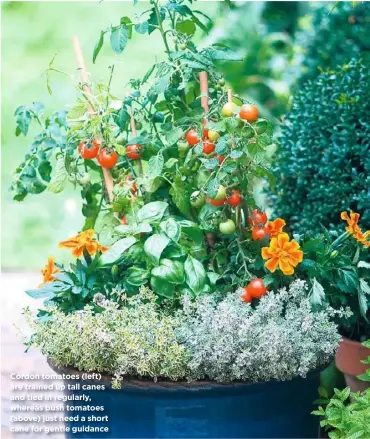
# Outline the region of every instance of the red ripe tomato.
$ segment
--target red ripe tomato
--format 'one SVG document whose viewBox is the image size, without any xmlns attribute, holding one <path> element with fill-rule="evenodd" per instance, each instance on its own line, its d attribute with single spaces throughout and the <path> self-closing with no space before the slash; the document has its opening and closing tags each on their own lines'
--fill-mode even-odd
<svg viewBox="0 0 370 439">
<path fill-rule="evenodd" d="M 126 217 L 126 215 L 123 215 L 120 220 L 120 221 L 123 225 L 127 225 L 128 223 Z"/>
<path fill-rule="evenodd" d="M 194 146 L 198 144 L 200 141 L 197 130 L 193 129 L 190 129 L 186 134 L 186 139 L 188 143 L 190 146 Z"/>
<path fill-rule="evenodd" d="M 250 123 L 254 122 L 258 117 L 259 113 L 258 109 L 255 105 L 251 104 L 245 104 L 241 106 L 239 114 L 240 118 L 249 122 Z"/>
<path fill-rule="evenodd" d="M 228 199 L 227 197 L 227 204 L 234 207 L 238 206 L 241 202 L 242 198 L 240 194 L 239 190 L 234 190 L 233 189 L 232 194 Z"/>
<path fill-rule="evenodd" d="M 254 209 L 248 219 L 250 224 L 250 225 L 259 227 L 265 225 L 267 221 L 267 217 L 266 213 L 262 212 L 257 209 Z"/>
<path fill-rule="evenodd" d="M 205 154 L 209 154 L 215 151 L 215 145 L 212 143 L 207 139 L 203 142 L 203 151 Z"/>
<path fill-rule="evenodd" d="M 268 291 L 263 282 L 263 279 L 259 278 L 256 278 L 251 281 L 245 289 L 246 293 L 253 298 L 257 298 L 258 299 L 260 298 L 268 292 L 266 291 Z"/>
<path fill-rule="evenodd" d="M 107 150 L 107 148 L 104 148 L 100 150 L 100 151 L 97 158 L 100 165 L 104 168 L 111 168 L 115 166 L 118 160 L 118 157 L 116 152 Z"/>
<path fill-rule="evenodd" d="M 262 241 L 265 237 L 265 236 L 269 236 L 269 232 L 267 228 L 262 228 L 254 227 L 252 230 L 252 238 L 254 241 L 258 240 Z"/>
<path fill-rule="evenodd" d="M 209 198 L 207 199 L 208 203 L 209 203 L 213 205 L 218 207 L 224 205 L 226 200 L 226 198 L 220 200 L 216 200 Z"/>
<path fill-rule="evenodd" d="M 222 155 L 218 155 L 216 156 L 220 164 L 224 163 L 223 162 L 226 158 L 226 156 Z"/>
<path fill-rule="evenodd" d="M 95 140 L 90 144 L 89 144 L 85 141 L 81 142 L 78 147 L 78 150 L 82 157 L 86 160 L 88 160 L 96 158 L 99 152 L 100 144 L 96 143 Z"/>
<path fill-rule="evenodd" d="M 244 292 L 241 297 L 242 301 L 246 302 L 247 303 L 251 303 L 253 298 L 247 290 L 247 288 L 244 288 Z"/>
<path fill-rule="evenodd" d="M 142 153 L 142 146 L 138 144 L 127 145 L 126 151 L 127 157 L 132 160 L 139 160 Z"/>
</svg>

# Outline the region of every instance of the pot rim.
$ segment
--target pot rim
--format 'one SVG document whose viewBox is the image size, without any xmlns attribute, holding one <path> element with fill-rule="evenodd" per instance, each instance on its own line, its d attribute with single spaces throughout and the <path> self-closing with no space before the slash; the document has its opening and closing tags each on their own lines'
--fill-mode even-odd
<svg viewBox="0 0 370 439">
<path fill-rule="evenodd" d="M 314 370 L 309 371 L 305 377 L 298 375 L 289 380 L 281 381 L 275 380 L 254 382 L 250 381 L 244 381 L 220 382 L 209 380 L 197 380 L 189 382 L 184 380 L 174 381 L 159 379 L 157 381 L 147 378 L 130 377 L 126 376 L 120 381 L 122 389 L 131 387 L 132 388 L 174 390 L 187 390 L 191 391 L 213 389 L 235 389 L 249 387 L 266 384 L 280 385 L 286 382 L 298 379 L 304 379 L 318 374 L 327 367 L 330 363 L 326 364 L 328 365 L 318 367 Z M 81 374 L 86 373 L 93 374 L 93 371 L 88 372 L 82 371 L 70 366 L 57 366 L 56 362 L 51 358 L 47 357 L 47 362 L 52 369 L 58 373 Z M 102 376 L 100 380 L 92 379 L 85 379 L 84 383 L 95 383 L 98 381 L 110 388 L 112 387 L 112 380 L 113 376 L 106 373 L 98 373 Z"/>
<path fill-rule="evenodd" d="M 361 347 L 365 349 L 370 350 L 370 349 L 363 346 L 362 342 L 355 340 L 350 339 L 344 336 L 342 336 L 342 340 L 341 343 L 346 343 L 352 345 L 352 346 Z"/>
</svg>

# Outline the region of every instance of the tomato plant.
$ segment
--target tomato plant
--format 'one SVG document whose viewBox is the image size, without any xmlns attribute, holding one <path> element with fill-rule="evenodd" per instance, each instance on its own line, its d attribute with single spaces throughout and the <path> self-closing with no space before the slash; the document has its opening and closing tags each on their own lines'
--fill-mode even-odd
<svg viewBox="0 0 370 439">
<path fill-rule="evenodd" d="M 115 24 L 101 32 L 93 52 L 94 64 L 107 40 L 115 54 L 120 55 L 137 33 L 149 39 L 154 32 L 162 39 L 165 56 L 159 56 L 143 77 L 131 79 L 121 99 L 112 95 L 110 87 L 115 72 L 112 66 L 106 83 L 94 82 L 92 73 L 88 93 L 85 84 L 77 83 L 79 95 L 67 111 L 57 112 L 47 118 L 41 104 L 19 107 L 16 113 L 17 135 L 26 134 L 31 123 L 39 123 L 41 128 L 24 160 L 17 168 L 13 188 L 16 200 L 22 200 L 29 194 L 40 193 L 47 189 L 56 193 L 62 191 L 69 181 L 81 189 L 83 214 L 85 218 L 84 230 L 108 231 L 113 243 L 110 250 L 100 256 L 100 269 L 110 277 L 114 271 L 114 282 L 125 292 L 133 294 L 144 284 L 149 285 L 162 301 L 171 300 L 177 303 L 183 293 L 194 297 L 202 293 L 244 286 L 252 277 L 250 266 L 257 257 L 256 244 L 251 239 L 248 218 L 255 205 L 253 194 L 254 181 L 258 178 L 272 178 L 264 157 L 267 146 L 272 143 L 272 128 L 268 121 L 254 118 L 258 110 L 241 97 L 231 94 L 225 87 L 225 80 L 216 69 L 217 62 L 239 60 L 239 55 L 223 45 L 197 46 L 193 39 L 196 30 L 206 31 L 208 19 L 192 10 L 192 2 L 184 0 L 178 2 L 153 0 L 145 11 L 133 19 L 124 16 Z M 267 220 L 262 212 L 256 217 L 252 214 L 252 227 L 264 225 Z M 94 139 L 91 148 L 77 147 L 87 139 Z M 93 152 L 98 161 L 81 159 L 91 157 Z"/>
</svg>

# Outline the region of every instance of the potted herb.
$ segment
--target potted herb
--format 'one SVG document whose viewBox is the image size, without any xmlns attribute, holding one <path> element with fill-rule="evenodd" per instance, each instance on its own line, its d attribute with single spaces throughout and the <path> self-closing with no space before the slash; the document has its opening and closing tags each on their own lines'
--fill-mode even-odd
<svg viewBox="0 0 370 439">
<path fill-rule="evenodd" d="M 215 67 L 215 61 L 237 60 L 239 56 L 221 44 L 199 49 L 191 40 L 197 28 L 205 29 L 204 15 L 181 2 L 155 2 L 134 22 L 123 16 L 118 25 L 102 32 L 92 55 L 95 62 L 108 31 L 113 51 L 121 54 L 133 33 L 149 34 L 160 31 L 167 58 L 153 65 L 143 78 L 130 80 L 130 91 L 121 101 L 111 94 L 110 85 L 115 75 L 112 67 L 108 85 L 89 83 L 77 38 L 73 41 L 81 74 L 78 101 L 67 110 L 45 118 L 41 104 L 16 109 L 17 135 L 27 133 L 30 122 L 35 119 L 42 127 L 23 163 L 17 168 L 14 186 L 16 201 L 47 189 L 58 194 L 70 179 L 81 191 L 85 223 L 82 231 L 60 243 L 76 261 L 65 267 L 50 258 L 43 272 L 43 285 L 27 294 L 46 300 L 36 319 L 26 313 L 35 333 L 29 343 L 38 345 L 58 372 L 78 375 L 78 371 L 100 373 L 107 390 L 96 392 L 95 374 L 91 379 L 91 399 L 100 401 L 110 420 L 108 433 L 103 424 L 87 425 L 82 416 L 71 422 L 66 433 L 75 437 L 98 432 L 107 437 L 314 437 L 318 427 L 309 412 L 320 370 L 330 361 L 340 341 L 329 305 L 313 310 L 307 295 L 307 284 L 293 276 L 305 257 L 298 241 L 284 233 L 278 221 L 267 225 L 267 215 L 258 209 L 253 197 L 254 180 L 263 177 L 272 179 L 264 153 L 271 143 L 272 127 L 255 105 L 231 94 Z M 275 287 L 268 276 L 279 267 L 280 287 Z M 78 400 L 78 385 L 67 391 L 70 400 Z M 268 259 L 263 277 L 259 277 L 265 255 Z"/>
<path fill-rule="evenodd" d="M 326 405 L 325 408 L 321 407 L 312 414 L 324 417 L 320 424 L 328 430 L 329 438 L 344 438 L 353 437 L 366 439 L 370 434 L 370 390 L 366 389 L 363 393 L 351 393 L 349 387 L 341 391 L 335 388 L 335 395 L 329 400 L 325 400 L 321 401 Z M 369 383 L 370 379 L 370 368 L 365 373 L 359 376 L 359 379 Z M 363 343 L 364 348 L 370 349 L 370 342 L 368 341 Z M 365 360 L 361 361 L 365 364 L 370 364 L 370 356 Z"/>
</svg>

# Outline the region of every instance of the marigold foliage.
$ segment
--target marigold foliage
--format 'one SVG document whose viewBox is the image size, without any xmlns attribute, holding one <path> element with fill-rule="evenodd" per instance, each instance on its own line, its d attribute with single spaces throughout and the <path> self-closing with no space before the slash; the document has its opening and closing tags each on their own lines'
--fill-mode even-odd
<svg viewBox="0 0 370 439">
<path fill-rule="evenodd" d="M 370 82 L 367 68 L 359 62 L 352 62 L 334 74 L 322 73 L 315 82 L 309 83 L 294 97 L 292 107 L 286 118 L 283 126 L 278 150 L 273 161 L 277 182 L 275 191 L 271 197 L 272 205 L 278 215 L 285 219 L 294 232 L 321 231 L 321 223 L 329 228 L 333 226 L 342 228 L 339 212 L 352 210 L 361 214 L 364 230 L 370 229 L 370 210 L 368 209 L 370 196 L 370 145 L 369 141 L 370 129 Z"/>
</svg>

